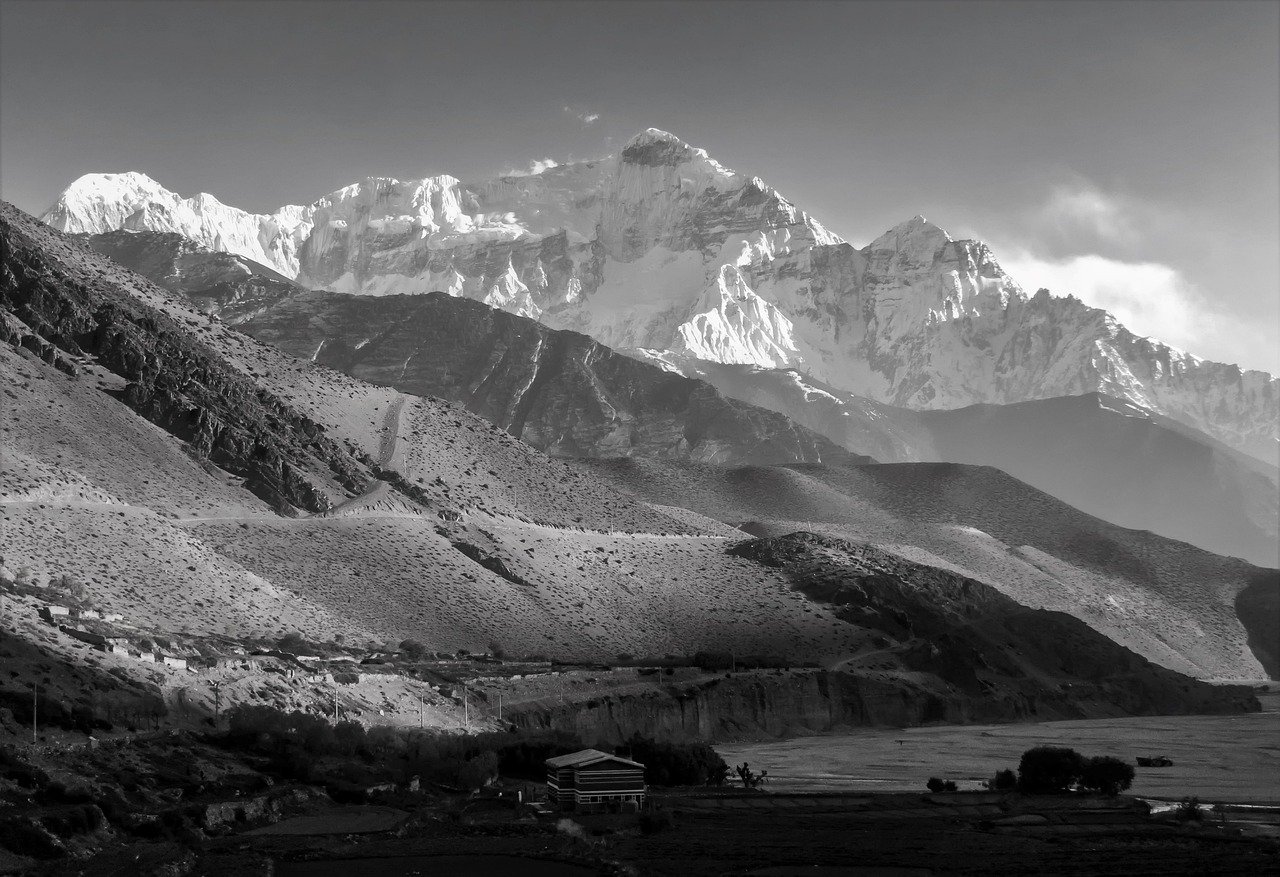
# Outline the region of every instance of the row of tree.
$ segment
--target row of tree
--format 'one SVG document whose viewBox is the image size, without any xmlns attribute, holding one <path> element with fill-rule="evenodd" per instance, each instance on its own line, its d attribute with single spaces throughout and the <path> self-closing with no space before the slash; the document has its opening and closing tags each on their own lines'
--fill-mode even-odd
<svg viewBox="0 0 1280 877">
<path fill-rule="evenodd" d="M 1113 756 L 1086 757 L 1071 748 L 1042 746 L 1030 749 L 1022 754 L 1017 773 L 1008 769 L 998 771 L 987 784 L 990 789 L 1001 791 L 1020 791 L 1031 794 L 1046 794 L 1059 793 L 1075 789 L 1100 792 L 1107 795 L 1115 795 L 1130 788 L 1135 777 L 1135 769 L 1131 764 Z M 926 784 L 931 792 L 956 791 L 956 783 L 933 777 Z"/>
</svg>

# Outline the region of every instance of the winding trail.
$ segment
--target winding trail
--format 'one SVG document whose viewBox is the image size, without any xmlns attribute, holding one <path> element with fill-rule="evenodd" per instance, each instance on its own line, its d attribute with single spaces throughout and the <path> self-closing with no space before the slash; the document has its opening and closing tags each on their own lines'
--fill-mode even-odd
<svg viewBox="0 0 1280 877">
<path fill-rule="evenodd" d="M 402 413 L 407 398 L 404 394 L 399 394 L 388 408 L 383 421 L 378 460 L 378 466 L 389 467 L 397 452 Z"/>
</svg>

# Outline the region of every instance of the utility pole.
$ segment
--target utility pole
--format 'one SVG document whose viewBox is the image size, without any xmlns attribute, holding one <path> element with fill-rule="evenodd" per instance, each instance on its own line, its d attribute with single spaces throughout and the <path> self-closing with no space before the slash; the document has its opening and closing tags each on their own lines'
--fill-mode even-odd
<svg viewBox="0 0 1280 877">
<path fill-rule="evenodd" d="M 33 746 L 37 744 L 38 739 L 37 732 L 38 693 L 38 684 L 33 680 L 33 695 L 32 738 Z"/>
<path fill-rule="evenodd" d="M 420 730 L 424 728 L 423 699 L 421 693 L 418 697 L 419 703 L 419 726 Z"/>
<path fill-rule="evenodd" d="M 501 723 L 502 720 L 503 709 L 502 702 L 502 694 L 500 691 L 498 694 L 498 718 Z"/>
<path fill-rule="evenodd" d="M 334 719 L 335 725 L 338 721 L 339 714 L 338 709 L 338 694 L 336 688 L 333 692 L 333 701 Z"/>
<path fill-rule="evenodd" d="M 209 684 L 213 692 L 215 701 L 215 731 L 220 723 L 220 690 L 222 683 L 221 681 L 216 681 Z"/>
<path fill-rule="evenodd" d="M 464 713 L 464 721 L 466 730 L 470 730 L 469 716 L 468 689 L 464 684 L 463 689 Z"/>
</svg>

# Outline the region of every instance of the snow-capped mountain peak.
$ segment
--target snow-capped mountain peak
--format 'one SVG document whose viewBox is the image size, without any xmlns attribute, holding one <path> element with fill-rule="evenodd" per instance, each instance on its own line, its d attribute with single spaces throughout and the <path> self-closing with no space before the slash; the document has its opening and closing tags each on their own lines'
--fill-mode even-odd
<svg viewBox="0 0 1280 877">
<path fill-rule="evenodd" d="M 912 216 L 858 251 L 756 176 L 738 173 L 668 131 L 641 130 L 613 159 L 561 164 L 530 174 L 466 183 L 446 174 L 415 181 L 370 177 L 303 206 L 287 206 L 269 215 L 248 214 L 205 194 L 183 199 L 142 174 L 91 174 L 73 183 L 43 218 L 63 231 L 96 233 L 119 228 L 178 232 L 210 248 L 242 255 L 312 287 L 365 295 L 444 291 L 590 335 L 612 348 L 645 348 L 728 363 L 797 369 L 840 389 L 900 405 L 938 409 L 1099 391 L 1184 421 L 1274 463 L 1280 389 L 1274 376 L 1207 362 L 1130 333 L 1104 313 L 1073 298 L 1025 294 L 981 241 L 956 240 L 922 216 Z"/>
</svg>

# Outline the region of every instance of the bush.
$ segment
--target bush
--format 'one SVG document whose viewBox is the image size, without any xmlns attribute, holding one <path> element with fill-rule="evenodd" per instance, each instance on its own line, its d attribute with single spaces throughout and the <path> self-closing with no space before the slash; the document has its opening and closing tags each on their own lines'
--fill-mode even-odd
<svg viewBox="0 0 1280 877">
<path fill-rule="evenodd" d="M 996 791 L 1010 791 L 1016 789 L 1018 784 L 1018 778 L 1014 771 L 1009 769 L 1004 769 L 996 772 L 994 776 L 988 783 L 989 788 Z"/>
<path fill-rule="evenodd" d="M 925 783 L 928 790 L 933 793 L 939 793 L 945 790 L 945 782 L 941 779 L 937 777 L 932 777 Z"/>
<path fill-rule="evenodd" d="M 1080 783 L 1085 788 L 1100 791 L 1112 797 L 1130 788 L 1135 776 L 1135 768 L 1127 762 L 1112 756 L 1101 756 L 1088 759 L 1085 763 Z"/>
<path fill-rule="evenodd" d="M 1192 821 L 1197 822 L 1201 822 L 1204 817 L 1204 811 L 1197 797 L 1189 797 L 1182 800 L 1174 811 L 1174 817 L 1177 821 L 1182 822 Z"/>
<path fill-rule="evenodd" d="M 1073 749 L 1062 747 L 1035 747 L 1024 752 L 1019 765 L 1019 788 L 1026 793 L 1053 793 L 1066 791 L 1079 782 L 1083 774 L 1085 763 L 1084 757 Z"/>
<path fill-rule="evenodd" d="M 426 646 L 417 640 L 407 639 L 400 643 L 400 650 L 409 660 L 416 661 L 421 660 L 426 652 Z"/>
</svg>

